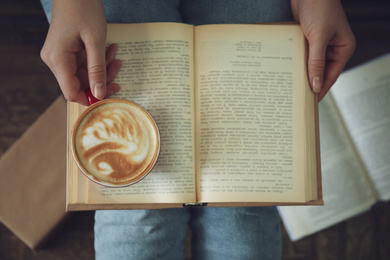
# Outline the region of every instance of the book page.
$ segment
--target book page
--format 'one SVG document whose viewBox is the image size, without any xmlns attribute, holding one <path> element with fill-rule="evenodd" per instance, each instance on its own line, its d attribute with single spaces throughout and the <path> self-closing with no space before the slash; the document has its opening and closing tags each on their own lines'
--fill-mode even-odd
<svg viewBox="0 0 390 260">
<path fill-rule="evenodd" d="M 305 90 L 312 93 L 306 84 L 304 39 L 299 26 L 259 25 L 208 25 L 196 27 L 196 115 L 197 163 L 199 192 L 201 201 L 210 202 L 265 202 L 269 201 L 281 202 L 288 198 L 290 202 L 302 202 L 306 200 L 306 187 L 304 178 L 305 166 L 305 152 L 304 127 L 305 123 L 304 110 Z"/>
<path fill-rule="evenodd" d="M 390 200 L 390 166 L 389 162 L 390 154 L 390 136 L 389 132 L 390 126 L 390 69 L 390 55 L 386 55 L 349 71 L 345 72 L 332 89 L 336 103 L 344 119 L 349 132 L 366 167 L 373 183 L 382 200 Z"/>
<path fill-rule="evenodd" d="M 109 24 L 108 29 L 108 43 L 118 43 L 117 58 L 123 60 L 123 66 L 116 79 L 121 87 L 120 91 L 112 97 L 128 99 L 136 102 L 148 110 L 157 122 L 160 131 L 161 141 L 161 151 L 157 165 L 147 177 L 137 184 L 121 189 L 104 188 L 89 181 L 89 203 L 103 202 L 108 203 L 153 203 L 194 202 L 195 198 L 194 164 L 193 111 L 194 107 L 193 100 L 193 27 L 189 25 L 170 23 L 153 23 L 149 24 Z"/>
<path fill-rule="evenodd" d="M 337 110 L 334 105 L 332 95 L 329 93 L 319 104 L 320 132 L 321 145 L 322 177 L 324 206 L 297 206 L 277 207 L 280 213 L 288 234 L 293 241 L 321 230 L 362 212 L 370 208 L 375 201 L 375 195 L 373 190 L 368 181 L 364 167 L 359 159 Z"/>
</svg>

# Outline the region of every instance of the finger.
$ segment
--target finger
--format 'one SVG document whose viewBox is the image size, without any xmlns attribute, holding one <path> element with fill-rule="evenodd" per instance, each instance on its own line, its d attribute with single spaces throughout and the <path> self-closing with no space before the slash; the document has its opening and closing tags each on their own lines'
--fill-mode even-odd
<svg viewBox="0 0 390 260">
<path fill-rule="evenodd" d="M 85 89 L 89 88 L 89 84 L 88 73 L 87 69 L 82 67 L 79 67 L 76 73 L 76 76 L 79 80 L 81 85 L 81 89 Z"/>
<path fill-rule="evenodd" d="M 105 46 L 99 43 L 100 42 L 90 44 L 89 42 L 85 42 L 86 47 L 87 57 L 88 76 L 91 90 L 95 97 L 99 99 L 104 99 L 106 91 L 106 73 L 105 50 Z"/>
<path fill-rule="evenodd" d="M 120 86 L 116 83 L 112 83 L 119 71 L 122 66 L 122 61 L 117 59 L 115 59 L 117 52 L 118 48 L 117 44 L 112 44 L 107 48 L 106 52 L 106 56 L 107 76 L 107 82 L 108 84 L 106 90 L 106 97 L 107 97 L 119 91 L 120 90 Z"/>
<path fill-rule="evenodd" d="M 108 65 L 107 70 L 107 82 L 112 82 L 116 77 L 122 67 L 122 61 L 120 60 L 114 60 Z"/>
<path fill-rule="evenodd" d="M 107 81 L 108 83 L 113 81 L 117 75 L 119 71 L 122 66 L 122 61 L 117 59 L 115 59 L 117 53 L 118 47 L 118 45 L 116 44 L 110 44 L 106 51 L 106 56 L 107 76 Z"/>
<path fill-rule="evenodd" d="M 343 70 L 352 53 L 353 52 L 348 50 L 348 47 L 340 46 L 332 46 L 328 48 L 327 57 L 327 61 L 325 70 L 324 75 L 324 80 L 322 89 L 318 96 L 320 101 L 326 94 L 335 82 Z"/>
<path fill-rule="evenodd" d="M 87 66 L 87 58 L 85 50 L 80 50 L 82 51 L 78 51 L 76 55 L 77 65 L 77 67 L 84 67 L 86 70 Z"/>
<path fill-rule="evenodd" d="M 58 79 L 61 77 L 57 77 L 61 90 L 66 100 L 70 101 L 71 102 L 75 102 L 85 106 L 88 106 L 89 104 L 88 100 L 84 91 L 82 88 L 77 88 L 78 85 L 79 87 L 79 81 L 77 77 L 75 76 L 70 76 L 72 77 L 66 80 Z M 75 88 L 72 88 L 68 86 L 75 86 Z"/>
<path fill-rule="evenodd" d="M 110 63 L 114 61 L 117 53 L 118 47 L 118 45 L 116 44 L 110 44 L 107 49 L 106 52 L 106 66 L 109 66 Z"/>
<path fill-rule="evenodd" d="M 314 92 L 318 93 L 321 91 L 323 83 L 325 66 L 326 60 L 326 44 L 324 40 L 318 39 L 314 39 L 309 42 L 309 46 L 308 69 L 308 75 L 311 86 Z"/>
<path fill-rule="evenodd" d="M 342 70 L 343 66 L 342 67 L 339 63 L 332 61 L 327 61 L 326 70 L 325 68 L 324 77 L 324 81 L 321 90 L 318 95 L 319 101 L 321 101 L 323 97 L 324 97 L 335 82 L 340 74 Z"/>
<path fill-rule="evenodd" d="M 89 105 L 88 100 L 81 86 L 80 80 L 76 75 L 77 68 L 76 59 L 75 55 L 71 53 L 62 53 L 56 55 L 55 62 L 55 66 L 48 66 L 50 67 L 58 82 L 65 99 L 71 102 L 76 102 L 85 106 Z"/>
<path fill-rule="evenodd" d="M 115 83 L 110 83 L 107 85 L 106 92 L 106 97 L 108 97 L 117 92 L 121 89 L 120 88 L 119 84 Z"/>
<path fill-rule="evenodd" d="M 119 84 L 115 83 L 112 83 L 112 82 L 115 78 L 117 75 L 119 71 L 122 66 L 122 62 L 119 60 L 114 60 L 114 61 L 110 63 L 109 67 L 107 69 L 107 78 L 108 84 L 106 90 L 106 97 L 107 97 L 119 91 L 120 89 L 120 88 Z"/>
</svg>

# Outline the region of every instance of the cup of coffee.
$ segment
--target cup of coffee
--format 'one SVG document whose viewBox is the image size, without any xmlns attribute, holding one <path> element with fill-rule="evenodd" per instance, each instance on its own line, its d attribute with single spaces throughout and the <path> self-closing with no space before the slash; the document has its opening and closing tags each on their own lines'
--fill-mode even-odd
<svg viewBox="0 0 390 260">
<path fill-rule="evenodd" d="M 122 99 L 106 99 L 93 104 L 86 109 L 78 119 L 74 126 L 71 138 L 71 148 L 74 159 L 78 167 L 83 174 L 91 180 L 101 185 L 109 187 L 123 187 L 131 185 L 140 181 L 151 171 L 157 162 L 160 150 L 160 136 L 157 124 L 151 115 L 142 107 L 134 102 Z"/>
</svg>

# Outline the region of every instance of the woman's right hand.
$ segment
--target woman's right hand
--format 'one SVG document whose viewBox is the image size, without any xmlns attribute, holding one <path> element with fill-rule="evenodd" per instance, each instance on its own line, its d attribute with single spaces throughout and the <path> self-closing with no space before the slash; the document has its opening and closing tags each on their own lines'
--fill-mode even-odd
<svg viewBox="0 0 390 260">
<path fill-rule="evenodd" d="M 356 46 L 356 41 L 345 14 L 340 0 L 291 0 L 292 12 L 296 20 L 300 22 L 304 34 L 308 41 L 309 46 L 308 61 L 308 76 L 312 89 L 319 94 L 319 101 L 323 98 L 337 79 L 354 51 Z"/>
<path fill-rule="evenodd" d="M 89 87 L 96 98 L 102 99 L 119 90 L 118 84 L 112 83 L 118 72 L 121 66 L 121 61 L 114 58 L 118 47 L 114 44 L 109 46 L 106 50 L 106 41 L 107 27 L 104 9 L 101 0 L 85 0 L 81 1 L 77 0 L 53 0 L 52 19 L 45 43 L 41 51 L 42 60 L 47 64 L 55 76 L 65 97 L 69 101 L 75 102 L 85 105 L 90 105 L 84 90 Z"/>
</svg>

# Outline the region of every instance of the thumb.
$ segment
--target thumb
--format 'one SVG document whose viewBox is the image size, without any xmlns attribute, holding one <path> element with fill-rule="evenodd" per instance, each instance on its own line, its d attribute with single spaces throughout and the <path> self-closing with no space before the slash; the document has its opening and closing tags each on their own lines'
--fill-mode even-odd
<svg viewBox="0 0 390 260">
<path fill-rule="evenodd" d="M 105 49 L 105 45 L 100 46 L 92 44 L 94 45 L 86 46 L 87 57 L 88 75 L 90 87 L 93 94 L 97 99 L 102 100 L 106 95 L 106 72 Z"/>
<path fill-rule="evenodd" d="M 319 40 L 313 40 L 311 43 L 309 40 L 309 46 L 308 69 L 308 73 L 310 84 L 314 92 L 319 93 L 322 89 L 324 78 L 324 74 L 326 58 L 326 46 L 323 41 Z"/>
</svg>

